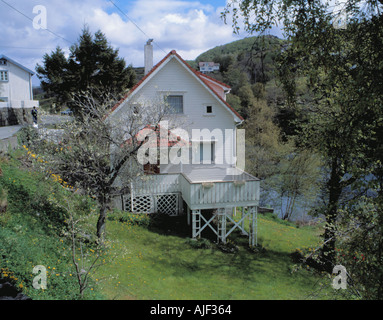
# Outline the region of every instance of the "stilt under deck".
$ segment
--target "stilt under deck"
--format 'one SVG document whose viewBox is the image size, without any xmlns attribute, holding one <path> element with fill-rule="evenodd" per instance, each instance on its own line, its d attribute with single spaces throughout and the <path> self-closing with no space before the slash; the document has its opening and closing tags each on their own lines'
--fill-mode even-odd
<svg viewBox="0 0 383 320">
<path fill-rule="evenodd" d="M 188 210 L 188 223 L 190 226 L 190 216 L 191 214 L 192 238 L 195 239 L 200 238 L 203 230 L 209 227 L 217 236 L 217 242 L 226 243 L 228 237 L 235 229 L 239 229 L 243 235 L 249 235 L 249 246 L 256 246 L 258 242 L 257 239 L 257 206 L 252 207 L 242 207 L 241 213 L 241 217 L 239 221 L 234 220 L 230 212 L 228 212 L 227 208 L 221 208 L 217 209 L 217 212 L 207 219 L 202 215 L 201 210 Z M 245 231 L 244 223 L 245 219 L 249 219 L 249 232 Z M 232 222 L 233 225 L 228 231 L 227 222 Z M 215 226 L 213 223 L 214 218 L 217 218 L 218 222 Z"/>
<path fill-rule="evenodd" d="M 174 215 L 181 213 L 182 201 L 187 204 L 187 220 L 192 229 L 192 239 L 201 238 L 202 231 L 209 227 L 217 236 L 217 241 L 226 243 L 228 236 L 236 229 L 241 230 L 242 234 L 249 236 L 249 246 L 257 245 L 257 218 L 260 188 L 260 181 L 251 175 L 234 167 L 231 175 L 227 173 L 227 169 L 214 167 L 202 168 L 175 173 L 162 174 L 147 176 L 131 185 L 132 192 L 123 198 L 123 208 L 128 211 L 154 213 L 164 203 L 163 199 L 167 199 L 169 214 Z M 241 218 L 237 222 L 232 218 L 233 209 L 241 207 Z M 208 220 L 200 213 L 205 209 L 212 209 L 216 212 Z M 245 231 L 244 223 L 247 218 L 249 222 L 249 232 Z M 233 223 L 229 231 L 227 222 Z M 219 223 L 212 223 L 216 217 Z M 174 202 L 169 201 L 174 198 Z M 175 195 L 179 195 L 178 199 Z"/>
</svg>

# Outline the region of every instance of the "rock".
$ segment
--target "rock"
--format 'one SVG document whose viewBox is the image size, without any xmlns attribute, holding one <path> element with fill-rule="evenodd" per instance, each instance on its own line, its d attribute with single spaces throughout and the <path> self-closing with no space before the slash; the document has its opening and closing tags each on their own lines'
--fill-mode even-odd
<svg viewBox="0 0 383 320">
<path fill-rule="evenodd" d="M 14 297 L 17 295 L 18 291 L 13 285 L 8 282 L 3 282 L 5 283 L 0 283 L 0 296 L 10 296 Z"/>
<path fill-rule="evenodd" d="M 5 279 L 0 279 L 0 300 L 30 300 L 32 299 L 18 291 L 18 289 L 13 285 Z"/>
</svg>

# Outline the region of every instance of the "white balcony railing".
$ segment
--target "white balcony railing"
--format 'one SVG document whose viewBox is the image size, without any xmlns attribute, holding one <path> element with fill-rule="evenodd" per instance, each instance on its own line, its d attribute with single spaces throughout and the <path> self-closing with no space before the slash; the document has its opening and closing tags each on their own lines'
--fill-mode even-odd
<svg viewBox="0 0 383 320">
<path fill-rule="evenodd" d="M 241 206 L 255 206 L 259 204 L 260 190 L 260 181 L 245 172 L 241 180 L 218 180 L 214 181 L 210 180 L 194 182 L 187 175 L 183 173 L 178 174 L 162 174 L 145 176 L 132 184 L 133 195 L 148 195 L 168 193 L 181 193 L 183 199 L 191 210 Z"/>
</svg>

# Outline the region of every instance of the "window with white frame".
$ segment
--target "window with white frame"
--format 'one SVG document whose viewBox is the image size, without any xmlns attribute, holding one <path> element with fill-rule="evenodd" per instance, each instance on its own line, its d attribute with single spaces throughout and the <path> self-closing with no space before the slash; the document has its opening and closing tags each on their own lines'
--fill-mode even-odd
<svg viewBox="0 0 383 320">
<path fill-rule="evenodd" d="M 168 108 L 167 113 L 172 114 L 183 114 L 183 95 L 169 95 L 166 97 L 166 101 L 168 105 Z"/>
<path fill-rule="evenodd" d="M 8 81 L 8 71 L 0 71 L 0 81 Z"/>
<path fill-rule="evenodd" d="M 212 105 L 208 104 L 207 104 L 203 106 L 203 115 L 206 116 L 213 116 L 215 115 L 214 111 L 214 107 Z"/>
<path fill-rule="evenodd" d="M 0 59 L 0 65 L 7 65 L 7 61 L 4 59 Z"/>
<path fill-rule="evenodd" d="M 201 142 L 200 145 L 200 151 L 199 149 L 200 157 L 200 163 L 203 164 L 214 164 L 215 162 L 215 142 L 211 141 L 209 142 Z"/>
</svg>

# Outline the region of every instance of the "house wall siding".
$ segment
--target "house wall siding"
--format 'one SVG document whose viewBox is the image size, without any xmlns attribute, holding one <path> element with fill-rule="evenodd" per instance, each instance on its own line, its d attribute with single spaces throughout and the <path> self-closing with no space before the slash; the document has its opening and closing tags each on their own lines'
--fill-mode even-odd
<svg viewBox="0 0 383 320">
<path fill-rule="evenodd" d="M 191 141 L 192 135 L 192 129 L 207 129 L 211 132 L 215 129 L 220 129 L 225 137 L 225 129 L 231 129 L 234 133 L 236 128 L 233 116 L 218 100 L 214 95 L 210 92 L 183 66 L 174 58 L 173 58 L 146 83 L 137 93 L 141 97 L 145 97 L 145 99 L 155 99 L 161 94 L 165 95 L 172 94 L 182 94 L 184 97 L 184 115 L 176 115 L 169 118 L 170 128 L 174 125 L 187 131 Z M 222 164 L 233 163 L 232 157 L 229 159 L 225 158 L 225 149 L 227 155 L 233 157 L 233 143 L 227 146 L 222 142 L 223 149 L 216 148 L 216 163 Z M 213 108 L 213 115 L 206 115 L 206 105 L 211 105 Z M 199 149 L 194 156 L 199 157 Z M 216 142 L 217 148 L 221 144 Z"/>
<path fill-rule="evenodd" d="M 30 75 L 29 73 L 10 62 L 8 60 L 6 65 L 1 65 L 0 70 L 8 70 L 8 82 L 1 82 L 1 91 L 0 96 L 4 97 L 8 97 L 8 100 L 33 100 L 32 94 L 31 92 Z"/>
</svg>

